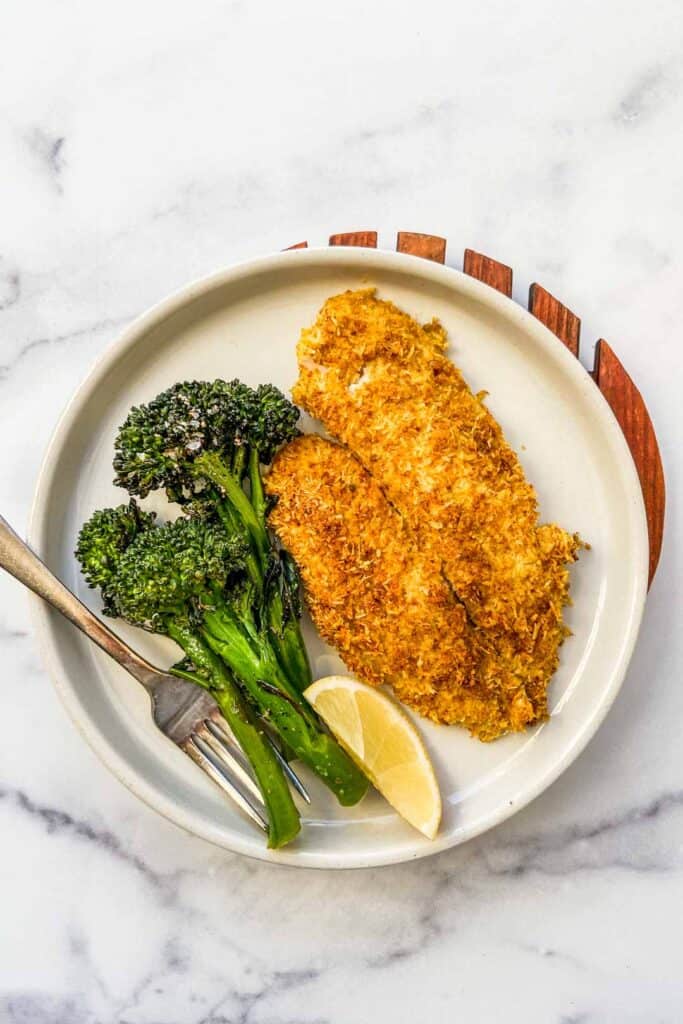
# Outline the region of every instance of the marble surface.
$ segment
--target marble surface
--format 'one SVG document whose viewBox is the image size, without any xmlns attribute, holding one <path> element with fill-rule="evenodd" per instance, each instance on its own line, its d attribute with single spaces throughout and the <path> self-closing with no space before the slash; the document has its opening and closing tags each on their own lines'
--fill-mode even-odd
<svg viewBox="0 0 683 1024">
<path fill-rule="evenodd" d="M 677 608 L 680 591 L 680 325 L 683 313 L 682 67 L 683 17 L 679 0 L 559 3 L 408 4 L 219 2 L 98 4 L 29 2 L 10 6 L 0 71 L 0 405 L 5 442 L 0 465 L 0 509 L 23 529 L 41 456 L 60 411 L 87 369 L 130 319 L 182 283 L 235 260 L 355 227 L 376 227 L 388 247 L 397 228 L 439 232 L 450 239 L 449 261 L 458 267 L 466 244 L 514 265 L 518 299 L 536 278 L 583 315 L 585 361 L 598 334 L 611 341 L 644 393 L 658 428 L 668 479 L 669 515 L 663 555 L 632 666 L 616 706 L 583 757 L 544 796 L 503 826 L 466 846 L 419 863 L 379 870 L 331 874 L 276 868 L 230 856 L 182 833 L 135 800 L 97 761 L 69 723 L 40 664 L 23 595 L 13 581 L 0 577 L 1 714 L 5 729 L 0 750 L 0 1023 L 22 1024 L 402 1024 L 426 1019 L 571 1024 L 683 1020 L 680 932 L 683 877 L 682 644 Z"/>
</svg>

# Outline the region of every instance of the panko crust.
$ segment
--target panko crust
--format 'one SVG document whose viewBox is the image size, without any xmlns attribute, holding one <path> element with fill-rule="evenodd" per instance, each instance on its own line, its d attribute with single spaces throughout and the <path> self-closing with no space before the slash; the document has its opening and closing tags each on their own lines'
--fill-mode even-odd
<svg viewBox="0 0 683 1024">
<path fill-rule="evenodd" d="M 497 657 L 502 679 L 510 672 L 524 688 L 536 720 L 547 716 L 547 685 L 558 664 L 558 649 L 567 633 L 562 612 L 569 599 L 569 565 L 576 557 L 581 541 L 555 524 L 539 525 L 536 496 L 502 430 L 479 396 L 472 393 L 458 368 L 445 355 L 447 336 L 438 321 L 422 325 L 390 302 L 379 299 L 372 288 L 338 295 L 326 300 L 313 326 L 303 330 L 297 350 L 301 376 L 293 390 L 294 400 L 315 417 L 363 463 L 404 521 L 419 550 L 439 561 L 448 580 L 472 622 L 486 637 Z"/>
<path fill-rule="evenodd" d="M 308 606 L 321 636 L 338 650 L 348 667 L 370 685 L 390 684 L 398 698 L 419 713 L 438 722 L 464 725 L 480 739 L 491 740 L 508 731 L 521 729 L 534 718 L 534 710 L 519 682 L 509 673 L 501 672 L 485 635 L 470 625 L 466 613 L 442 574 L 439 560 L 432 552 L 418 549 L 405 523 L 368 472 L 347 449 L 315 435 L 304 435 L 286 446 L 277 457 L 266 479 L 266 491 L 277 500 L 269 521 L 300 567 Z"/>
</svg>

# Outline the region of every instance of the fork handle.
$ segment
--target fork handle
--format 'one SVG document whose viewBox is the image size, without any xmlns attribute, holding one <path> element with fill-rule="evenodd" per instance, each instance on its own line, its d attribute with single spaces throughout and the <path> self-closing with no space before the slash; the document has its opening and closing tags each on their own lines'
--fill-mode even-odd
<svg viewBox="0 0 683 1024">
<path fill-rule="evenodd" d="M 0 566 L 62 614 L 147 688 L 152 689 L 158 670 L 130 648 L 79 600 L 48 568 L 19 536 L 12 529 L 4 518 L 0 515 Z"/>
</svg>

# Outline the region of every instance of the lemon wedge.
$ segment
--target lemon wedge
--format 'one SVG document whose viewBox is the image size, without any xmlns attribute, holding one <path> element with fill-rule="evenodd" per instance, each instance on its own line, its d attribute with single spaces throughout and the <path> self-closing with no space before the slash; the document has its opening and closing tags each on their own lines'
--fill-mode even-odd
<svg viewBox="0 0 683 1024">
<path fill-rule="evenodd" d="M 442 806 L 438 785 L 432 765 L 421 738 L 411 721 L 395 701 L 382 692 L 347 676 L 336 675 L 320 679 L 307 688 L 304 695 L 329 728 L 342 746 L 359 765 L 386 799 L 404 819 L 430 839 L 435 837 L 441 820 Z"/>
</svg>

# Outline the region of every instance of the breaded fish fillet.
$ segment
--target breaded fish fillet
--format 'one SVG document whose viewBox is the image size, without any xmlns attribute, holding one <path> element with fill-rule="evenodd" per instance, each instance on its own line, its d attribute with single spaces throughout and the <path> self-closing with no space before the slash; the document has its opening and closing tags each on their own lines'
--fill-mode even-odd
<svg viewBox="0 0 683 1024">
<path fill-rule="evenodd" d="M 370 685 L 390 684 L 400 700 L 434 721 L 463 724 L 481 739 L 492 739 L 507 731 L 522 729 L 535 715 L 520 683 L 508 674 L 507 687 L 493 658 L 442 575 L 438 558 L 417 548 L 400 515 L 391 506 L 371 476 L 345 448 L 312 434 L 292 441 L 279 453 L 265 482 L 268 493 L 278 499 L 269 521 L 300 567 L 309 609 L 321 636 L 338 650 L 348 667 Z"/>
<path fill-rule="evenodd" d="M 446 577 L 465 606 L 471 622 L 484 631 L 498 654 L 502 671 L 510 670 L 524 686 L 537 718 L 546 717 L 546 686 L 558 663 L 558 648 L 566 634 L 561 612 L 568 599 L 568 563 L 575 559 L 579 541 L 556 525 L 539 526 L 536 495 L 495 419 L 445 354 L 447 341 L 444 329 L 435 321 L 422 326 L 392 303 L 378 299 L 373 289 L 343 293 L 327 300 L 313 326 L 302 333 L 298 348 L 300 375 L 293 398 L 357 456 L 404 519 L 423 552 L 441 560 Z"/>
</svg>

